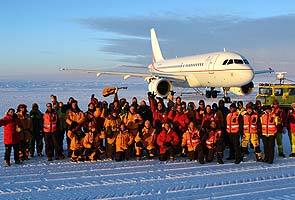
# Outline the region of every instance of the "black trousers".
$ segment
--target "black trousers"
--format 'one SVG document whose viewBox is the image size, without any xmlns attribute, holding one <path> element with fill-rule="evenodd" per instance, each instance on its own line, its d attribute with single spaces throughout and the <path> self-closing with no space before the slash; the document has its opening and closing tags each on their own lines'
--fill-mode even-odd
<svg viewBox="0 0 295 200">
<path fill-rule="evenodd" d="M 265 158 L 264 157 L 265 162 L 273 162 L 274 158 L 274 154 L 275 142 L 275 136 L 268 136 L 268 137 L 263 135 L 262 138 L 264 146 L 264 150 Z"/>
<path fill-rule="evenodd" d="M 115 144 L 112 144 L 106 143 L 106 157 L 110 159 L 113 159 L 114 158 L 115 150 Z"/>
<path fill-rule="evenodd" d="M 194 151 L 188 151 L 187 156 L 190 160 L 193 160 L 198 159 L 200 161 L 204 161 L 204 157 L 203 148 L 202 144 L 199 144 Z"/>
<path fill-rule="evenodd" d="M 43 147 L 43 133 L 39 132 L 40 131 L 35 132 L 33 131 L 30 137 L 30 141 L 29 148 L 30 154 L 33 155 L 35 151 L 36 148 L 37 153 L 42 153 Z"/>
<path fill-rule="evenodd" d="M 240 139 L 240 134 L 238 133 L 234 134 L 229 134 L 229 140 L 230 144 L 229 142 L 230 157 L 234 157 L 236 162 L 241 160 L 241 156 Z"/>
<path fill-rule="evenodd" d="M 14 154 L 14 159 L 17 163 L 20 159 L 19 158 L 19 144 L 5 144 L 5 151 L 4 160 L 9 161 L 10 161 L 10 157 L 12 148 L 13 146 Z"/>
<path fill-rule="evenodd" d="M 59 147 L 58 146 L 57 138 L 55 134 L 53 133 L 44 133 L 45 143 L 45 149 L 46 155 L 48 158 L 52 158 L 55 154 L 56 157 L 61 156 L 62 156 L 62 152 L 61 152 Z"/>
<path fill-rule="evenodd" d="M 116 152 L 115 155 L 115 160 L 118 161 L 129 160 L 129 159 L 131 156 L 131 151 L 129 148 L 124 151 L 120 152 Z"/>
</svg>

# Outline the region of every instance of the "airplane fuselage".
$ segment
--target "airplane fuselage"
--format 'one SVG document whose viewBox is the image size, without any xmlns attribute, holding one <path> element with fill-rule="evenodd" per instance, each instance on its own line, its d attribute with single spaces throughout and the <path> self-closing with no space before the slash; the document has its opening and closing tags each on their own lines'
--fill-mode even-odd
<svg viewBox="0 0 295 200">
<path fill-rule="evenodd" d="M 159 74 L 175 76 L 179 76 L 183 75 L 187 80 L 184 84 L 176 86 L 185 87 L 232 87 L 244 85 L 252 81 L 254 74 L 252 66 L 249 63 L 242 55 L 236 53 L 226 52 L 214 52 L 216 53 L 211 53 L 192 56 L 172 59 L 169 59 L 156 62 L 150 65 L 149 68 L 152 73 Z"/>
</svg>

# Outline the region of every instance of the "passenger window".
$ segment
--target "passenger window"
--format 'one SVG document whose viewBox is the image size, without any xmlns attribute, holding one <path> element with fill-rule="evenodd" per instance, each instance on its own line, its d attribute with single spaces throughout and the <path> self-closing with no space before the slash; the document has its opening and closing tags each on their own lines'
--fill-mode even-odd
<svg viewBox="0 0 295 200">
<path fill-rule="evenodd" d="M 230 59 L 227 64 L 228 65 L 233 64 L 233 60 L 231 59 Z"/>
<path fill-rule="evenodd" d="M 289 88 L 289 95 L 291 96 L 295 96 L 295 88 L 291 88 L 290 90 Z"/>
<path fill-rule="evenodd" d="M 276 88 L 274 91 L 275 96 L 282 96 L 283 94 L 283 90 L 280 88 Z"/>
<path fill-rule="evenodd" d="M 228 60 L 227 58 L 223 63 L 222 65 L 226 65 L 226 64 Z"/>
<path fill-rule="evenodd" d="M 243 61 L 244 60 L 238 59 L 234 59 L 234 63 L 237 64 L 244 64 Z"/>
</svg>

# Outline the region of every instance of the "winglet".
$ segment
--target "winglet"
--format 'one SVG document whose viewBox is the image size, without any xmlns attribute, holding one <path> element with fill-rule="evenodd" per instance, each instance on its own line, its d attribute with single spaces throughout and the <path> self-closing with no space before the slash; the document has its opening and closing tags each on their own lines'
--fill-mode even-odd
<svg viewBox="0 0 295 200">
<path fill-rule="evenodd" d="M 153 63 L 157 63 L 156 62 L 164 60 L 163 56 L 162 55 L 160 47 L 158 41 L 154 28 L 152 28 L 151 30 L 150 28 L 151 37 L 152 53 L 152 54 Z"/>
</svg>

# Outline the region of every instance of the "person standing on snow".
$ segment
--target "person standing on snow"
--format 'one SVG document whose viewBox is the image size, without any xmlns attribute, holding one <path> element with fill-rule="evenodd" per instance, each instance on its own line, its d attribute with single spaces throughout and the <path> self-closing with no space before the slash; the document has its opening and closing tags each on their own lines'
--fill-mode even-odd
<svg viewBox="0 0 295 200">
<path fill-rule="evenodd" d="M 10 160 L 11 150 L 13 147 L 14 151 L 14 156 L 15 164 L 20 164 L 21 162 L 19 158 L 19 152 L 20 136 L 20 132 L 21 130 L 20 125 L 21 125 L 19 120 L 13 108 L 10 108 L 4 118 L 0 119 L 0 126 L 4 126 L 4 137 L 3 141 L 5 146 L 5 154 L 4 158 L 5 162 L 5 166 L 9 167 L 11 165 Z"/>
</svg>

